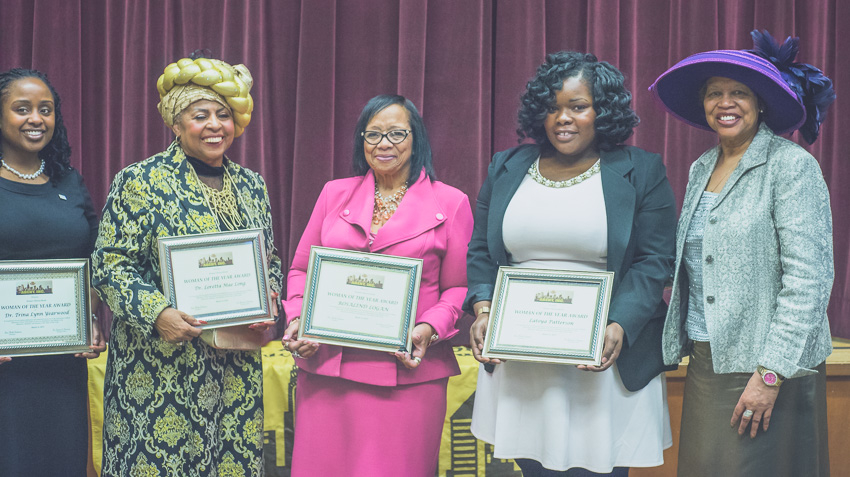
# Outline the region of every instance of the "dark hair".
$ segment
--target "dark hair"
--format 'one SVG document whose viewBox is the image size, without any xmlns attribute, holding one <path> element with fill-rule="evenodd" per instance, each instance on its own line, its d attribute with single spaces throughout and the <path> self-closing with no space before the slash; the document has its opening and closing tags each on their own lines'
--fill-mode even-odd
<svg viewBox="0 0 850 477">
<path fill-rule="evenodd" d="M 625 87 L 623 74 L 607 62 L 599 61 L 594 54 L 569 51 L 562 51 L 547 55 L 544 63 L 538 67 L 535 76 L 526 84 L 526 90 L 521 98 L 521 106 L 518 113 L 518 126 L 517 133 L 520 141 L 527 137 L 532 139 L 539 145 L 546 145 L 548 141 L 544 127 L 544 121 L 555 105 L 557 91 L 561 90 L 564 80 L 578 76 L 584 81 L 591 91 L 596 118 L 594 123 L 597 147 L 601 150 L 611 150 L 631 136 L 640 120 L 630 106 L 632 95 Z"/>
<path fill-rule="evenodd" d="M 412 142 L 412 153 L 410 161 L 410 172 L 407 182 L 408 186 L 418 179 L 423 167 L 428 178 L 435 181 L 436 177 L 433 168 L 431 147 L 423 120 L 415 106 L 411 101 L 400 95 L 379 95 L 369 100 L 363 109 L 356 124 L 354 134 L 353 168 L 356 175 L 365 175 L 370 169 L 364 153 L 364 140 L 361 133 L 365 131 L 370 120 L 381 111 L 394 104 L 400 105 L 407 110 L 411 129 Z"/>
<path fill-rule="evenodd" d="M 61 112 L 61 101 L 59 96 L 45 74 L 40 71 L 20 68 L 15 68 L 10 70 L 0 73 L 0 103 L 9 93 L 8 89 L 13 82 L 27 78 L 37 78 L 45 84 L 53 96 L 54 102 L 54 130 L 52 139 L 38 154 L 39 158 L 45 161 L 44 173 L 50 177 L 51 182 L 56 183 L 71 170 L 70 160 L 71 148 Z M 0 116 L 3 113 L 0 107 Z"/>
</svg>

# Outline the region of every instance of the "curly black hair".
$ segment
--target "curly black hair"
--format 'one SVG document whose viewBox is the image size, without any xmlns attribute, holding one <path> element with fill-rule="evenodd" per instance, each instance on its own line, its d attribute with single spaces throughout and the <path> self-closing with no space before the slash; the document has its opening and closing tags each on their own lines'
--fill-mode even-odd
<svg viewBox="0 0 850 477">
<path fill-rule="evenodd" d="M 364 107 L 355 126 L 354 136 L 353 167 L 355 174 L 364 175 L 371 169 L 364 154 L 364 140 L 361 133 L 365 131 L 370 120 L 376 115 L 388 107 L 395 104 L 402 106 L 408 113 L 413 143 L 409 174 L 407 185 L 414 184 L 419 177 L 423 167 L 430 180 L 436 180 L 432 159 L 432 150 L 423 120 L 414 104 L 408 99 L 400 95 L 381 95 L 371 98 Z"/>
<path fill-rule="evenodd" d="M 49 81 L 44 73 L 36 70 L 16 68 L 0 73 L 0 104 L 8 94 L 10 85 L 16 81 L 27 78 L 36 78 L 42 81 L 48 88 L 54 98 L 54 130 L 52 139 L 38 154 L 39 158 L 45 161 L 44 173 L 48 176 L 53 184 L 57 184 L 59 180 L 72 170 L 70 163 L 71 149 L 66 129 L 61 112 L 61 101 L 59 95 Z M 0 116 L 3 112 L 0 107 Z M 0 144 L 3 138 L 0 137 Z"/>
<path fill-rule="evenodd" d="M 544 63 L 538 67 L 535 76 L 527 83 L 525 92 L 521 97 L 521 106 L 518 112 L 518 142 L 528 137 L 541 146 L 549 143 L 544 126 L 544 120 L 553 110 L 556 100 L 556 95 L 561 89 L 565 80 L 574 77 L 581 78 L 588 86 L 592 93 L 593 107 L 597 115 L 594 123 L 597 148 L 606 151 L 611 150 L 629 138 L 640 120 L 630 106 L 632 95 L 625 87 L 623 74 L 607 62 L 599 61 L 594 54 L 569 51 L 548 54 Z"/>
</svg>

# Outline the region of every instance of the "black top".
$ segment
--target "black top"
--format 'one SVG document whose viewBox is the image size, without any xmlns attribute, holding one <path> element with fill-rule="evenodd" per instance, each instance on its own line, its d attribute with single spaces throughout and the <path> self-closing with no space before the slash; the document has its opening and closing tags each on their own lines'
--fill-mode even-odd
<svg viewBox="0 0 850 477">
<path fill-rule="evenodd" d="M 224 165 L 217 167 L 211 166 L 204 162 L 199 159 L 187 155 L 186 157 L 188 161 L 192 166 L 196 172 L 199 176 L 207 176 L 220 177 L 224 175 L 225 169 Z"/>
<path fill-rule="evenodd" d="M 0 365 L 0 441 L 4 442 L 0 457 L 0 476 L 41 475 L 85 476 L 87 460 L 87 360 L 68 355 L 14 357 L 11 362 Z M 97 235 L 98 220 L 82 178 L 76 171 L 71 171 L 57 183 L 27 184 L 0 178 L 0 260 L 89 258 Z"/>
<path fill-rule="evenodd" d="M 55 184 L 51 182 L 43 184 L 27 184 L 0 178 L 0 245 L 0 260 L 88 258 L 92 252 L 97 234 L 98 219 L 82 177 L 77 171 L 73 170 Z"/>
</svg>

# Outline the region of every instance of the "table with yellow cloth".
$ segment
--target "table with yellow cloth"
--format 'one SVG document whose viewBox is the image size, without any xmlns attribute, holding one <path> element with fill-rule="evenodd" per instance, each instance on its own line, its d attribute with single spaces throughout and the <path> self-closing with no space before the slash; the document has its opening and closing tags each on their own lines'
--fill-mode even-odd
<svg viewBox="0 0 850 477">
<path fill-rule="evenodd" d="M 450 378 L 448 387 L 447 406 L 440 456 L 439 476 L 454 477 L 459 476 L 482 477 L 520 477 L 521 473 L 512 460 L 495 459 L 492 455 L 492 446 L 474 438 L 470 431 L 472 408 L 477 379 L 478 365 L 468 348 L 456 347 L 454 351 L 461 369 L 461 375 Z M 291 459 L 293 431 L 293 413 L 292 404 L 295 394 L 295 371 L 293 359 L 282 347 L 280 342 L 276 341 L 263 348 L 264 404 L 264 448 L 266 477 L 290 476 L 289 465 Z M 89 361 L 89 396 L 91 423 L 93 471 L 100 475 L 102 444 L 102 398 L 107 353 L 103 353 L 100 358 Z"/>
<path fill-rule="evenodd" d="M 478 367 L 468 348 L 456 347 L 454 351 L 461 369 L 461 375 L 450 378 L 448 389 L 448 401 L 440 455 L 439 477 L 521 477 L 521 473 L 512 461 L 493 458 L 491 446 L 474 438 L 470 432 L 473 396 L 476 387 Z M 264 394 L 265 418 L 264 448 L 266 476 L 290 476 L 289 465 L 292 449 L 293 423 L 292 403 L 294 399 L 295 385 L 293 360 L 277 341 L 263 348 Z M 827 396 L 828 404 L 832 475 L 850 475 L 850 453 L 843 451 L 850 440 L 850 427 L 840 424 L 850 421 L 850 341 L 835 338 L 833 342 L 834 352 L 827 360 Z M 678 370 L 667 374 L 668 398 L 674 435 L 674 446 L 664 452 L 665 464 L 660 467 L 631 470 L 635 477 L 672 477 L 676 475 L 676 461 L 678 430 L 681 415 L 682 393 L 686 362 Z M 106 363 L 106 352 L 99 359 L 89 361 L 89 394 L 91 422 L 93 464 L 90 468 L 89 476 L 96 476 L 100 473 L 103 381 Z"/>
</svg>

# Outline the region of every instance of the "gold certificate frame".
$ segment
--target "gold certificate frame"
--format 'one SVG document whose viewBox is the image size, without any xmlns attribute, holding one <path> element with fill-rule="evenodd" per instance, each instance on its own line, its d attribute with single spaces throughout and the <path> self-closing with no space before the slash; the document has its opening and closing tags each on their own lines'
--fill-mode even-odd
<svg viewBox="0 0 850 477">
<path fill-rule="evenodd" d="M 175 308 L 207 322 L 201 328 L 208 329 L 267 321 L 273 319 L 271 297 L 268 286 L 268 268 L 266 248 L 262 229 L 244 230 L 159 238 L 158 242 L 164 294 Z"/>
<path fill-rule="evenodd" d="M 402 257 L 313 246 L 310 253 L 300 324 L 299 336 L 315 342 L 390 352 L 401 351 L 411 352 L 412 332 L 415 325 L 422 265 L 422 259 Z"/>
<path fill-rule="evenodd" d="M 499 267 L 484 348 L 482 355 L 489 358 L 565 364 L 600 365 L 614 273 L 610 272 L 587 272 L 505 267 Z"/>
<path fill-rule="evenodd" d="M 89 352 L 92 339 L 90 300 L 90 286 L 89 263 L 88 259 L 66 259 L 62 260 L 42 260 L 0 261 L 0 355 L 11 356 L 44 355 Z"/>
</svg>

